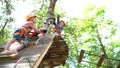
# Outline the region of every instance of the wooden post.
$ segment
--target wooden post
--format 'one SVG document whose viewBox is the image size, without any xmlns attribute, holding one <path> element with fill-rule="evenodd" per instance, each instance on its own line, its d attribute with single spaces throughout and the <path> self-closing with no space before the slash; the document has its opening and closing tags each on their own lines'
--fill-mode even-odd
<svg viewBox="0 0 120 68">
<path fill-rule="evenodd" d="M 117 66 L 117 68 L 120 68 L 120 62 Z"/>
<path fill-rule="evenodd" d="M 105 55 L 103 54 L 100 58 L 97 64 L 97 67 L 100 67 L 103 61 L 104 61 Z"/>
<path fill-rule="evenodd" d="M 58 16 L 57 14 L 57 24 L 59 24 L 60 18 L 59 14 Z"/>
<path fill-rule="evenodd" d="M 85 51 L 83 50 L 81 50 L 80 55 L 78 59 L 78 63 L 80 63 L 81 62 Z"/>
</svg>

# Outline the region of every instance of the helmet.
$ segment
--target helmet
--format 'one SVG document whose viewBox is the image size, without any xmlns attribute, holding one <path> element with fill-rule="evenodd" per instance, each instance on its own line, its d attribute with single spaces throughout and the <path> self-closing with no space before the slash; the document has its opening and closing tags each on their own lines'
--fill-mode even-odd
<svg viewBox="0 0 120 68">
<path fill-rule="evenodd" d="M 28 21 L 32 18 L 34 18 L 38 16 L 34 14 L 28 14 L 26 17 L 26 21 Z"/>
</svg>

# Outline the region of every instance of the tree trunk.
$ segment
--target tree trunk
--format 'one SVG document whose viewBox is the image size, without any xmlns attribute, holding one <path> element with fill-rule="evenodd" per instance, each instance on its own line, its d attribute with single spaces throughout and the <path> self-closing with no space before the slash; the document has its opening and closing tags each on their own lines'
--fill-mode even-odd
<svg viewBox="0 0 120 68">
<path fill-rule="evenodd" d="M 53 17 L 54 13 L 55 3 L 56 5 L 57 0 L 50 0 L 50 2 L 47 14 L 46 13 L 46 18 L 49 18 Z"/>
</svg>

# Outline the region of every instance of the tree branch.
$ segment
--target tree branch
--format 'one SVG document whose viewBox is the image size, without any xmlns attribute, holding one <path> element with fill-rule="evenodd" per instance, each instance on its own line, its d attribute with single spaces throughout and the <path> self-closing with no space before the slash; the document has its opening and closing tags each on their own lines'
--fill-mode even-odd
<svg viewBox="0 0 120 68">
<path fill-rule="evenodd" d="M 0 35 L 2 35 L 2 31 L 4 30 L 6 25 L 7 25 L 8 21 L 8 19 L 6 19 L 6 21 L 4 25 L 0 31 Z"/>
<path fill-rule="evenodd" d="M 97 32 L 98 36 L 97 36 L 100 43 L 100 45 L 102 48 L 102 50 L 106 58 L 108 58 L 108 56 L 105 50 L 105 48 L 101 40 L 101 38 L 98 30 L 97 28 Z"/>
</svg>

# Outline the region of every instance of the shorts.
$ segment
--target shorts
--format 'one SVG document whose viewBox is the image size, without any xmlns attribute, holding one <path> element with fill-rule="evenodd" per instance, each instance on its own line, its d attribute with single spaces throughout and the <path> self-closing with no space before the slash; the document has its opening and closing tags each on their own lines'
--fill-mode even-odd
<svg viewBox="0 0 120 68">
<path fill-rule="evenodd" d="M 20 35 L 20 31 L 22 30 L 18 29 L 14 32 L 13 37 L 13 38 L 17 38 L 16 39 L 19 43 L 22 39 L 23 41 L 23 43 L 25 47 L 28 47 L 28 40 L 25 40 L 25 35 L 24 34 Z"/>
<path fill-rule="evenodd" d="M 28 47 L 28 40 L 23 40 L 24 47 Z"/>
<path fill-rule="evenodd" d="M 21 39 L 25 39 L 25 38 L 24 34 L 20 35 L 20 31 L 22 30 L 18 29 L 14 32 L 13 37 L 13 38 L 17 38 L 16 39 L 19 43 Z"/>
</svg>

